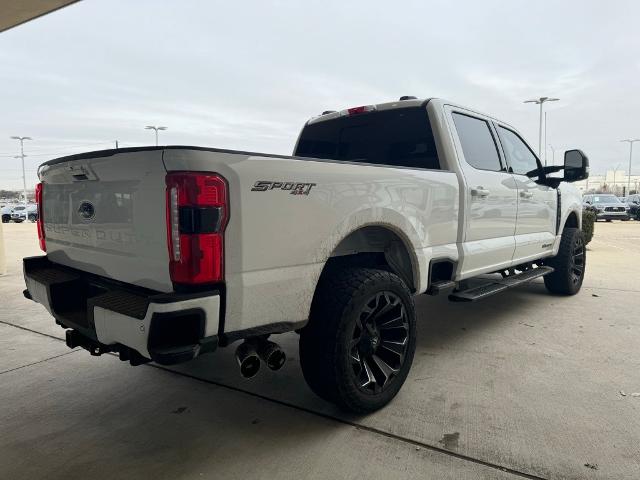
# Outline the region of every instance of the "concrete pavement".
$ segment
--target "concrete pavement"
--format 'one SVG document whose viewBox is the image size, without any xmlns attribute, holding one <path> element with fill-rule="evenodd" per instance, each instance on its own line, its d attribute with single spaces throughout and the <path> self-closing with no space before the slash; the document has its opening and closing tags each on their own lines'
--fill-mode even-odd
<svg viewBox="0 0 640 480">
<path fill-rule="evenodd" d="M 0 279 L 0 373 L 0 457 L 0 478 L 152 478 L 516 478 L 640 478 L 640 398 L 630 394 L 640 392 L 639 313 L 640 221 L 596 225 L 596 237 L 589 247 L 586 286 L 579 295 L 569 298 L 549 296 L 541 283 L 530 284 L 474 304 L 451 304 L 443 298 L 418 297 L 419 335 L 413 369 L 401 393 L 386 409 L 365 417 L 348 416 L 315 397 L 304 384 L 297 360 L 297 335 L 278 336 L 290 359 L 281 373 L 263 371 L 251 382 L 239 378 L 231 347 L 170 370 L 151 366 L 132 368 L 111 356 L 92 358 L 85 351 L 71 352 L 62 343 L 63 332 L 42 307 L 23 299 L 19 258 L 38 253 L 34 225 L 5 225 L 8 274 Z"/>
</svg>

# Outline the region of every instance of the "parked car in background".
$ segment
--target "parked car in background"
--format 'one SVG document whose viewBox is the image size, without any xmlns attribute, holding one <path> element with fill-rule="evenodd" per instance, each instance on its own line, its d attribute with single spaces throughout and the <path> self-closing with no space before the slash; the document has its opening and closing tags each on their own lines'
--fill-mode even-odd
<svg viewBox="0 0 640 480">
<path fill-rule="evenodd" d="M 11 215 L 13 211 L 14 207 L 13 205 L 5 205 L 7 206 L 3 206 L 0 210 L 1 214 L 1 219 L 2 223 L 8 223 L 11 219 Z"/>
<path fill-rule="evenodd" d="M 583 196 L 583 203 L 585 208 L 590 208 L 594 210 L 596 214 L 596 220 L 605 220 L 609 222 L 613 220 L 629 220 L 629 207 L 625 204 L 621 202 L 619 198 L 612 194 L 592 194 Z"/>
<path fill-rule="evenodd" d="M 29 204 L 27 207 L 27 212 L 26 210 L 27 215 L 27 219 L 31 222 L 36 222 L 38 218 L 38 205 L 36 204 Z"/>
<path fill-rule="evenodd" d="M 27 207 L 24 205 L 19 205 L 14 207 L 12 212 L 11 213 L 11 221 L 12 221 L 16 223 L 20 223 L 26 220 L 26 211 Z"/>
<path fill-rule="evenodd" d="M 629 210 L 629 216 L 637 220 L 640 220 L 640 194 L 634 194 L 624 198 L 625 202 Z"/>
<path fill-rule="evenodd" d="M 13 207 L 13 210 L 11 214 L 11 220 L 18 223 L 28 220 L 32 222 L 36 222 L 38 217 L 38 211 L 37 204 L 29 204 L 27 205 L 20 205 Z"/>
</svg>

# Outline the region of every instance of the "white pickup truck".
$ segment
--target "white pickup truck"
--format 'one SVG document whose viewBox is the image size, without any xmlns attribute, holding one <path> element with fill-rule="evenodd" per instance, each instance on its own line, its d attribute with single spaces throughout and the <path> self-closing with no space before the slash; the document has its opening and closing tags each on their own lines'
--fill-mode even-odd
<svg viewBox="0 0 640 480">
<path fill-rule="evenodd" d="M 40 166 L 37 191 L 39 243 L 46 256 L 24 258 L 25 296 L 43 305 L 66 331 L 68 347 L 82 346 L 95 355 L 112 352 L 135 365 L 151 360 L 163 364 L 180 363 L 241 340 L 237 355 L 242 375 L 252 377 L 263 363 L 275 371 L 285 362 L 285 354 L 268 336 L 295 330 L 299 333 L 300 363 L 307 383 L 321 397 L 351 411 L 364 412 L 382 407 L 397 394 L 408 374 L 414 356 L 416 323 L 413 295 L 447 293 L 452 301 L 474 301 L 541 276 L 552 294 L 574 295 L 581 288 L 586 260 L 581 224 L 582 200 L 577 190 L 568 183 L 588 177 L 588 160 L 580 150 L 566 151 L 564 167 L 545 167 L 513 127 L 487 115 L 442 100 L 402 97 L 399 101 L 326 112 L 305 123 L 292 156 L 286 156 L 186 146 L 149 147 L 99 151 L 52 160 Z"/>
</svg>

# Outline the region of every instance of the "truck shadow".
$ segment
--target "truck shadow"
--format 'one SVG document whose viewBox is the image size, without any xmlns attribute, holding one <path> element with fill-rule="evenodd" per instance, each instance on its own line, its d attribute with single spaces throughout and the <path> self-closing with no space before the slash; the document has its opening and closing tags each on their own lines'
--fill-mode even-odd
<svg viewBox="0 0 640 480">
<path fill-rule="evenodd" d="M 454 361 L 458 352 L 463 356 L 470 351 L 482 352 L 488 336 L 492 339 L 503 334 L 507 326 L 523 325 L 525 329 L 532 328 L 527 311 L 537 310 L 540 301 L 538 297 L 545 289 L 541 282 L 518 287 L 478 302 L 466 303 L 456 303 L 448 301 L 447 296 L 431 297 L 424 295 L 416 296 L 417 328 L 418 332 L 416 350 L 412 370 L 400 396 L 406 396 L 412 382 L 428 380 L 436 377 L 423 374 L 436 364 Z M 271 372 L 263 365 L 257 376 L 250 380 L 242 379 L 233 353 L 238 343 L 185 364 L 167 368 L 171 371 L 197 379 L 210 382 L 302 408 L 355 421 L 358 417 L 341 412 L 332 405 L 316 397 L 305 384 L 298 360 L 298 336 L 294 332 L 270 337 L 282 346 L 287 355 L 286 365 L 278 372 Z M 395 409 L 396 400 L 384 410 Z M 369 416 L 376 417 L 377 412 Z"/>
<path fill-rule="evenodd" d="M 297 359 L 298 336 L 292 333 L 272 337 L 283 347 L 289 357 L 286 366 L 277 373 L 263 368 L 254 379 L 245 380 L 240 377 L 232 348 L 222 349 L 214 354 L 171 369 L 180 374 L 244 392 L 250 395 L 349 423 L 374 429 L 452 451 L 475 451 L 480 458 L 495 462 L 496 445 L 491 442 L 478 443 L 462 433 L 469 418 L 486 418 L 488 423 L 476 427 L 486 431 L 487 438 L 502 438 L 504 425 L 496 411 L 507 411 L 512 392 L 529 391 L 528 379 L 520 373 L 531 359 L 546 361 L 542 337 L 553 335 L 553 329 L 545 330 L 542 320 L 549 308 L 541 308 L 540 293 L 545 291 L 542 283 L 534 282 L 474 303 L 452 303 L 443 295 L 438 297 L 420 296 L 416 299 L 418 326 L 417 346 L 411 372 L 398 396 L 384 409 L 365 416 L 358 416 L 342 412 L 333 405 L 316 397 L 306 385 Z M 513 467 L 526 467 L 517 456 L 506 455 L 499 459 L 499 463 Z"/>
</svg>

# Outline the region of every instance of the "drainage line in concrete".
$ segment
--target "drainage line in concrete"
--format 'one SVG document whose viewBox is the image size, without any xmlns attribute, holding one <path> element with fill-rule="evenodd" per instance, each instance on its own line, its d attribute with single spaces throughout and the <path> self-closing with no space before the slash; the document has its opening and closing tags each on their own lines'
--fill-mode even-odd
<svg viewBox="0 0 640 480">
<path fill-rule="evenodd" d="M 405 443 L 450 456 L 524 478 L 535 480 L 546 480 L 545 478 L 486 461 L 419 441 L 408 438 L 389 432 L 341 418 L 313 410 L 236 387 L 177 371 L 155 364 L 147 364 L 147 366 L 205 383 L 214 385 L 287 407 L 323 418 L 331 420 Z M 64 339 L 28 328 L 0 320 L 0 323 L 64 342 Z M 75 350 L 28 365 L 17 368 L 23 368 L 73 353 L 80 350 Z"/>
<path fill-rule="evenodd" d="M 17 370 L 35 365 L 46 362 L 50 360 L 65 356 L 70 354 L 75 353 L 80 350 L 73 350 L 68 352 L 67 352 L 57 355 L 38 361 L 23 365 L 17 367 L 2 371 L 0 371 L 0 375 L 7 373 L 9 373 Z"/>
<path fill-rule="evenodd" d="M 351 426 L 361 430 L 380 435 L 432 451 L 450 456 L 473 463 L 481 465 L 528 479 L 539 480 L 548 480 L 543 477 L 531 474 L 455 452 L 416 440 L 408 438 L 389 432 L 341 418 L 310 409 L 239 388 L 170 369 L 156 364 L 145 364 L 147 366 L 185 377 L 231 390 L 297 410 L 313 415 Z"/>
</svg>

